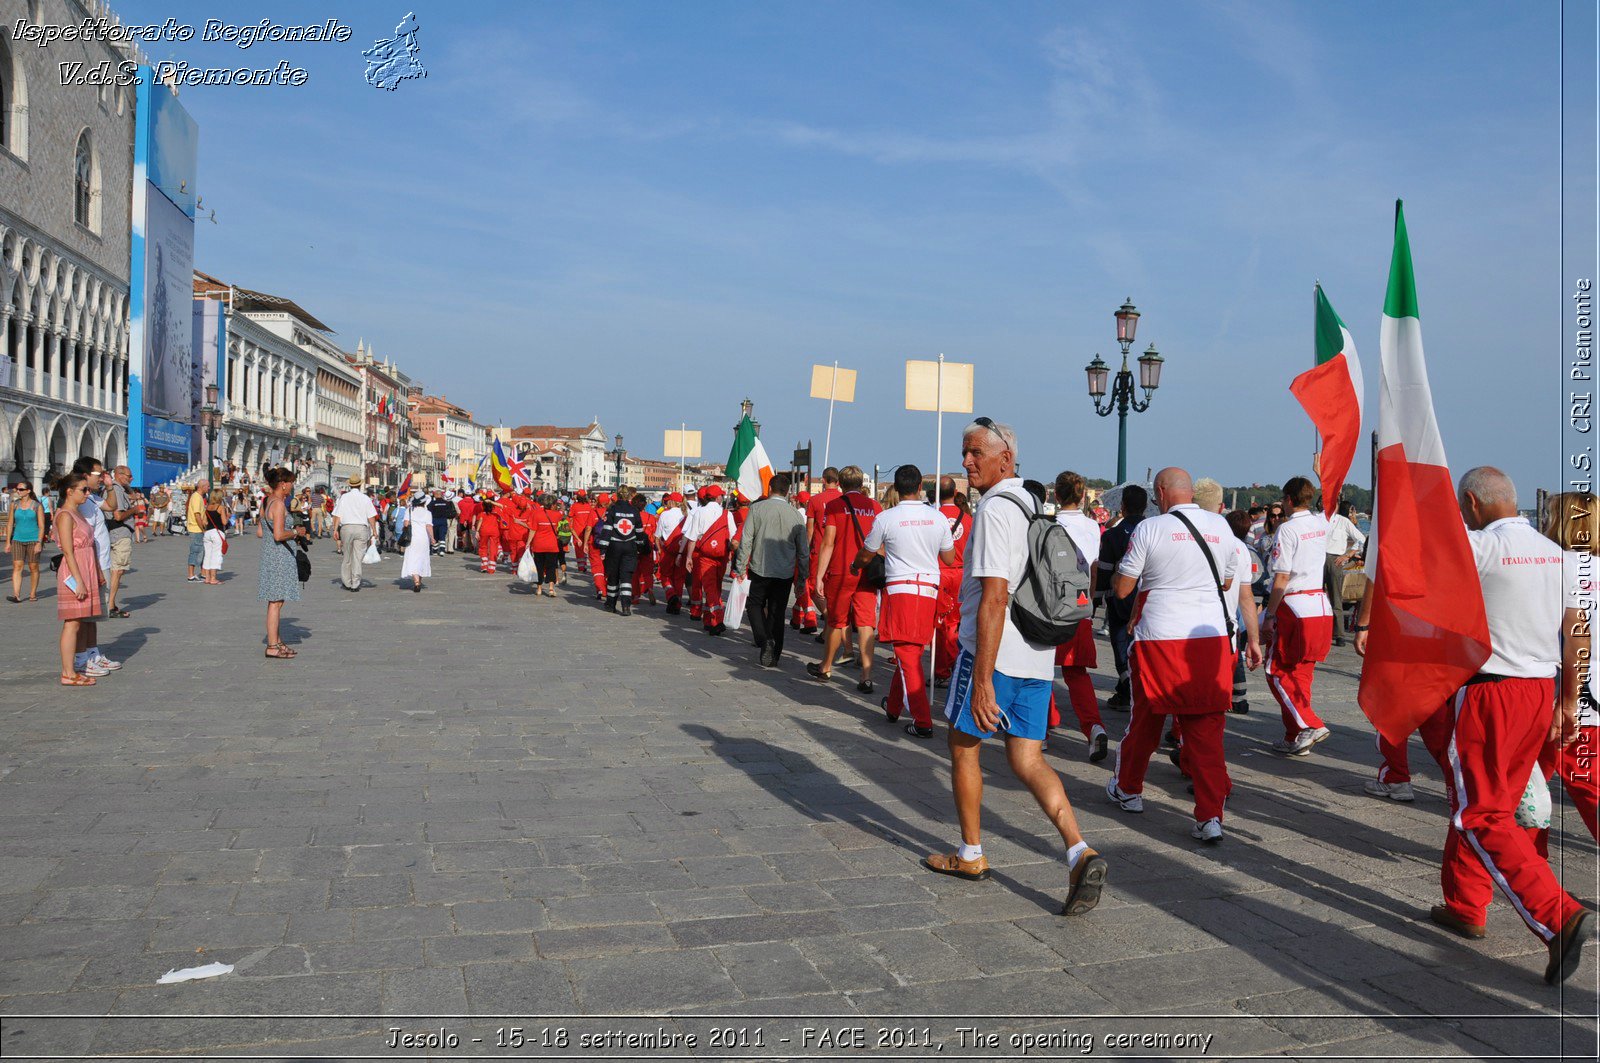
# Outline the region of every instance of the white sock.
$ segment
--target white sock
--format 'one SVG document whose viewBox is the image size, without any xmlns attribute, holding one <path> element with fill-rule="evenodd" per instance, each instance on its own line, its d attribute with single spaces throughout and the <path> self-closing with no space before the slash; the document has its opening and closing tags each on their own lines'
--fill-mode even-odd
<svg viewBox="0 0 1600 1063">
<path fill-rule="evenodd" d="M 975 861 L 981 857 L 983 853 L 981 844 L 977 845 L 968 845 L 963 843 L 958 847 L 957 854 L 959 859 L 968 862 Z"/>
<path fill-rule="evenodd" d="M 1069 872 L 1074 869 L 1083 855 L 1089 848 L 1086 842 L 1080 841 L 1068 849 L 1067 859 Z"/>
</svg>

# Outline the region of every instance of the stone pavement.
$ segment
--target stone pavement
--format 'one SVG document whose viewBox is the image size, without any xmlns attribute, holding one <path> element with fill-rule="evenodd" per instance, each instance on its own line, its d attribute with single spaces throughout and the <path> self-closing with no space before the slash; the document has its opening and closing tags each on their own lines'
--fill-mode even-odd
<svg viewBox="0 0 1600 1063">
<path fill-rule="evenodd" d="M 994 880 L 974 885 L 925 873 L 917 861 L 957 839 L 941 742 L 920 743 L 883 724 L 874 699 L 802 678 L 812 641 L 794 637 L 780 670 L 757 670 L 744 638 L 711 639 L 647 606 L 631 620 L 601 612 L 576 576 L 559 601 L 537 600 L 460 555 L 437 560 L 425 594 L 397 590 L 398 559 L 386 556 L 359 596 L 336 589 L 332 548 L 319 543 L 305 601 L 285 608 L 295 662 L 263 659 L 254 536 L 233 540 L 223 587 L 184 584 L 181 537 L 139 548 L 127 595 L 133 618 L 102 624 L 102 647 L 127 666 L 89 691 L 56 686 L 54 599 L 0 610 L 0 1053 L 11 1057 L 195 1051 L 301 1058 L 382 1055 L 392 1026 L 435 1033 L 443 1048 L 395 1051 L 400 1057 L 511 1053 L 516 1026 L 530 1039 L 602 1028 L 584 1015 L 643 1015 L 628 1028 L 699 1032 L 692 1055 L 807 1056 L 817 1041 L 774 1044 L 783 1020 L 767 1020 L 765 1048 L 714 1049 L 704 1016 L 800 1016 L 846 1040 L 860 1029 L 911 1028 L 899 1058 L 962 1057 L 954 1026 L 980 1028 L 976 1058 L 1015 1054 L 1010 1035 L 1095 1035 L 1094 1054 L 1473 1057 L 1593 1055 L 1596 950 L 1562 991 L 1541 983 L 1544 949 L 1499 900 L 1485 942 L 1469 945 L 1421 921 L 1435 899 L 1445 809 L 1437 773 L 1417 746 L 1419 800 L 1411 807 L 1367 798 L 1372 739 L 1354 704 L 1356 658 L 1342 650 L 1319 675 L 1320 705 L 1336 732 L 1310 759 L 1280 760 L 1266 750 L 1281 731 L 1259 675 L 1251 677 L 1252 714 L 1228 721 L 1235 789 L 1223 844 L 1205 849 L 1189 839 L 1189 800 L 1177 771 L 1157 757 L 1143 817 L 1115 811 L 1076 734 L 1059 733 L 1050 749 L 1091 841 L 1112 863 L 1102 906 L 1082 919 L 1057 916 L 1066 877 L 1058 840 L 992 748 L 984 827 Z M 1552 841 L 1565 882 L 1586 903 L 1597 897 L 1595 847 L 1568 805 Z M 162 973 L 216 960 L 237 965 L 222 978 L 156 986 Z"/>
</svg>

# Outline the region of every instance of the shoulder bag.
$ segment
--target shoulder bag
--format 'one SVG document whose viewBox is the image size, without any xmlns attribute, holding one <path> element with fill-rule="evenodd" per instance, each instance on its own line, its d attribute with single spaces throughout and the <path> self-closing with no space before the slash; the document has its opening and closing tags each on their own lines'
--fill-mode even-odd
<svg viewBox="0 0 1600 1063">
<path fill-rule="evenodd" d="M 882 590 L 886 585 L 886 558 L 881 555 L 875 555 L 861 571 L 859 587 L 869 590 Z M 854 507 L 845 495 L 844 504 L 849 515 L 858 539 L 858 549 L 865 549 L 865 537 L 861 529 Z"/>
</svg>

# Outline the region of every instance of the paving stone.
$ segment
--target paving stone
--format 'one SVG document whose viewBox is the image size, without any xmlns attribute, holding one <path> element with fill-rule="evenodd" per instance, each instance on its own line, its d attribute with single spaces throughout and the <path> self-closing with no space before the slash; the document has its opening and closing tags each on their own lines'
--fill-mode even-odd
<svg viewBox="0 0 1600 1063">
<path fill-rule="evenodd" d="M 351 971 L 389 970 L 396 969 L 406 970 L 420 968 L 424 960 L 422 944 L 416 937 L 399 939 L 317 943 L 305 945 L 312 971 L 318 974 Z"/>
<path fill-rule="evenodd" d="M 677 948 L 677 941 L 664 925 L 657 923 L 575 927 L 542 930 L 535 934 L 539 955 L 549 959 L 558 959 Z"/>
<path fill-rule="evenodd" d="M 534 939 L 532 933 L 494 933 L 429 938 L 424 941 L 427 964 L 431 966 L 460 966 L 465 964 L 502 963 L 507 961 L 531 959 L 535 955 Z"/>
<path fill-rule="evenodd" d="M 454 968 L 424 968 L 413 970 L 392 970 L 384 972 L 382 984 L 382 1010 L 386 1015 L 466 1014 L 468 1009 L 462 970 Z"/>
<path fill-rule="evenodd" d="M 581 896 L 549 899 L 545 902 L 551 925 L 558 927 L 592 926 L 614 924 L 660 922 L 662 917 L 646 894 L 609 894 L 601 896 Z"/>
<path fill-rule="evenodd" d="M 251 913 L 321 911 L 328 906 L 330 883 L 325 880 L 308 879 L 297 881 L 248 882 L 239 886 L 234 898 L 233 909 L 235 913 Z"/>
<path fill-rule="evenodd" d="M 768 941 L 787 941 L 809 937 L 827 936 L 841 932 L 843 928 L 834 914 L 823 912 L 770 914 L 675 922 L 668 925 L 674 937 L 687 948 L 703 946 Z"/>
<path fill-rule="evenodd" d="M 738 989 L 748 998 L 788 997 L 803 994 L 828 992 L 833 988 L 806 956 L 794 944 L 779 942 L 765 942 L 760 944 L 723 946 L 713 950 Z"/>
<path fill-rule="evenodd" d="M 355 938 L 366 941 L 393 938 L 417 938 L 431 936 L 448 935 L 455 932 L 455 925 L 449 909 L 443 906 L 399 906 L 361 909 L 354 912 Z"/>
<path fill-rule="evenodd" d="M 410 879 L 404 876 L 366 876 L 334 879 L 331 883 L 328 904 L 329 908 L 367 908 L 408 904 L 412 901 Z"/>
<path fill-rule="evenodd" d="M 652 1014 L 739 1000 L 740 994 L 727 972 L 709 950 L 693 950 L 573 960 L 566 965 L 580 1006 L 589 1011 L 605 1010 L 629 1013 Z"/>
<path fill-rule="evenodd" d="M 549 919 L 543 906 L 533 900 L 505 900 L 487 902 L 455 904 L 450 907 L 458 933 L 469 934 L 540 930 L 548 925 Z"/>
<path fill-rule="evenodd" d="M 532 1016 L 570 1014 L 575 1006 L 574 989 L 564 965 L 550 961 L 533 960 L 514 963 L 474 963 L 462 969 L 467 993 L 467 1011 L 473 1014 L 522 1020 Z"/>
</svg>

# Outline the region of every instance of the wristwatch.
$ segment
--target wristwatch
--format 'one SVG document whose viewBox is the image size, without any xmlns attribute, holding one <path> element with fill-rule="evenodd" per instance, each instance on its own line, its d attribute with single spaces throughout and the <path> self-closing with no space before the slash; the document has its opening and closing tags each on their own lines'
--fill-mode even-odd
<svg viewBox="0 0 1600 1063">
<path fill-rule="evenodd" d="M 1368 624 L 1353 624 L 1350 629 L 1354 632 L 1360 632 L 1367 631 L 1370 625 Z"/>
</svg>

